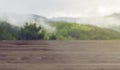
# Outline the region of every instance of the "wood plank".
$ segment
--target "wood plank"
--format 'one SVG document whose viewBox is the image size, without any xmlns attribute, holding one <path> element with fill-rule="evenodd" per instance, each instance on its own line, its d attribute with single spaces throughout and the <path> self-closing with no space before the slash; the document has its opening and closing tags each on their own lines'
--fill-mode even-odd
<svg viewBox="0 0 120 70">
<path fill-rule="evenodd" d="M 82 40 L 74 41 L 7 41 L 3 40 L 5 41 L 0 41 L 0 70 L 120 70 L 120 41 L 114 41 L 116 40 L 110 41 L 104 41 L 100 40 L 94 41 L 80 41 Z"/>
</svg>

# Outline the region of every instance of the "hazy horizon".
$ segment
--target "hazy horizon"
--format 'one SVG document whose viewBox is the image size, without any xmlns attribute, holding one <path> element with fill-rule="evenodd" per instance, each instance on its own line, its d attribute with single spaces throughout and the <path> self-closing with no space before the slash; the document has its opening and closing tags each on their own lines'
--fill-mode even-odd
<svg viewBox="0 0 120 70">
<path fill-rule="evenodd" d="M 120 7 L 119 9 L 120 3 L 119 5 L 120 1 L 120 0 L 0 0 L 0 13 L 6 13 L 23 14 L 36 14 L 47 17 L 92 17 L 101 16 L 108 15 L 114 13 L 119 13 L 120 11 Z"/>
</svg>

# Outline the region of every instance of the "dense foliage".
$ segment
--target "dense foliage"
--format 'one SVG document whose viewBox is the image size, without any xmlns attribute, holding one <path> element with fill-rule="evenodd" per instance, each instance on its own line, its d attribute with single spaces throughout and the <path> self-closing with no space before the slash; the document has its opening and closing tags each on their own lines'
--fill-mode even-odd
<svg viewBox="0 0 120 70">
<path fill-rule="evenodd" d="M 47 24 L 51 25 L 51 26 L 56 28 L 55 32 L 49 33 L 49 31 L 46 31 L 43 27 L 36 25 L 38 24 L 33 23 L 29 24 L 31 23 L 27 23 L 22 27 L 17 27 L 12 25 L 7 22 L 1 21 L 0 24 L 0 40 L 113 40 L 120 39 L 120 32 L 115 31 L 111 29 L 96 27 L 98 26 L 86 25 L 74 23 L 60 22 L 50 22 Z"/>
<path fill-rule="evenodd" d="M 115 31 L 111 29 L 96 27 L 98 26 L 86 25 L 74 23 L 60 22 L 55 22 L 57 23 L 52 22 L 51 25 L 57 28 L 56 35 L 57 39 L 64 40 L 68 40 L 72 39 L 73 41 L 73 39 L 77 40 L 75 39 L 80 40 L 109 40 L 120 39 L 120 32 Z"/>
<path fill-rule="evenodd" d="M 19 33 L 18 31 L 19 35 L 18 33 L 18 39 L 23 40 L 35 40 L 44 39 L 44 34 L 42 29 L 39 25 L 38 28 L 36 24 L 30 24 L 26 23 L 24 27 L 20 29 Z"/>
<path fill-rule="evenodd" d="M 16 38 L 17 31 L 20 29 L 16 27 L 12 25 L 11 26 L 8 22 L 2 21 L 0 21 L 0 40 L 15 40 Z"/>
</svg>

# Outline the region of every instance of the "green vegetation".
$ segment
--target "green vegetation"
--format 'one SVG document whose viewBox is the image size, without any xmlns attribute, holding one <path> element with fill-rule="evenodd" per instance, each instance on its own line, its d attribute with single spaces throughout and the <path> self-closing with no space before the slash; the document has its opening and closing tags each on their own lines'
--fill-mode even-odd
<svg viewBox="0 0 120 70">
<path fill-rule="evenodd" d="M 73 39 L 72 40 L 74 39 L 77 40 L 75 39 L 80 40 L 111 40 L 120 39 L 120 32 L 115 31 L 111 29 L 103 28 L 98 27 L 90 25 L 86 25 L 74 23 L 61 22 L 53 23 L 52 21 L 51 25 L 57 28 L 56 34 L 57 38 L 58 39 L 63 40 L 67 40 L 65 39 L 69 40 Z"/>
<path fill-rule="evenodd" d="M 41 27 L 39 25 L 38 28 L 36 24 L 30 24 L 26 23 L 24 27 L 20 29 L 20 31 L 18 33 L 18 39 L 21 40 L 35 40 L 44 39 L 44 33 Z"/>
<path fill-rule="evenodd" d="M 43 27 L 36 25 L 38 24 L 33 23 L 29 24 L 31 23 L 27 23 L 22 27 L 17 27 L 12 25 L 7 22 L 1 21 L 0 24 L 0 40 L 114 40 L 119 39 L 120 41 L 120 32 L 115 31 L 111 29 L 96 27 L 98 26 L 86 25 L 74 23 L 60 22 L 52 22 L 48 23 L 50 26 L 51 24 L 51 26 L 56 28 L 55 32 L 49 33 L 49 31 L 46 31 Z"/>
<path fill-rule="evenodd" d="M 16 38 L 17 31 L 20 29 L 16 27 L 11 25 L 7 22 L 3 21 L 0 21 L 0 40 L 15 40 Z"/>
</svg>

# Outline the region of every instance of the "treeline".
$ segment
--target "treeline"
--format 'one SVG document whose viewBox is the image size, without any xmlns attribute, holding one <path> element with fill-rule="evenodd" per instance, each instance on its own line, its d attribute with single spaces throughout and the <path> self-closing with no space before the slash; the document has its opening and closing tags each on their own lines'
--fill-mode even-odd
<svg viewBox="0 0 120 70">
<path fill-rule="evenodd" d="M 113 40 L 120 39 L 120 32 L 118 32 L 114 30 L 106 28 L 102 28 L 95 26 L 91 25 L 87 25 L 74 23 L 60 22 L 55 22 L 57 23 L 53 22 L 52 21 L 51 25 L 57 28 L 57 32 L 56 33 L 57 39 L 64 40 L 69 40 L 67 39 L 72 40 Z"/>
<path fill-rule="evenodd" d="M 47 30 L 46 32 L 41 26 L 37 26 L 36 23 L 30 23 L 32 24 L 28 23 L 24 23 L 26 24 L 22 27 L 18 27 L 14 26 L 7 22 L 1 21 L 0 24 L 0 40 L 45 40 L 46 38 L 45 39 L 46 35 L 44 34 L 47 34 Z M 50 38 L 50 35 L 49 36 Z"/>
<path fill-rule="evenodd" d="M 111 29 L 103 28 L 98 27 L 90 25 L 84 25 L 75 23 L 59 22 L 49 22 L 48 24 L 51 26 L 56 28 L 55 32 L 50 33 L 50 32 L 44 29 L 45 28 L 38 25 L 35 23 L 27 23 L 22 27 L 17 27 L 12 25 L 7 22 L 5 22 L 1 21 L 0 24 L 0 40 L 113 40 L 120 39 L 120 32 L 115 31 Z"/>
</svg>

